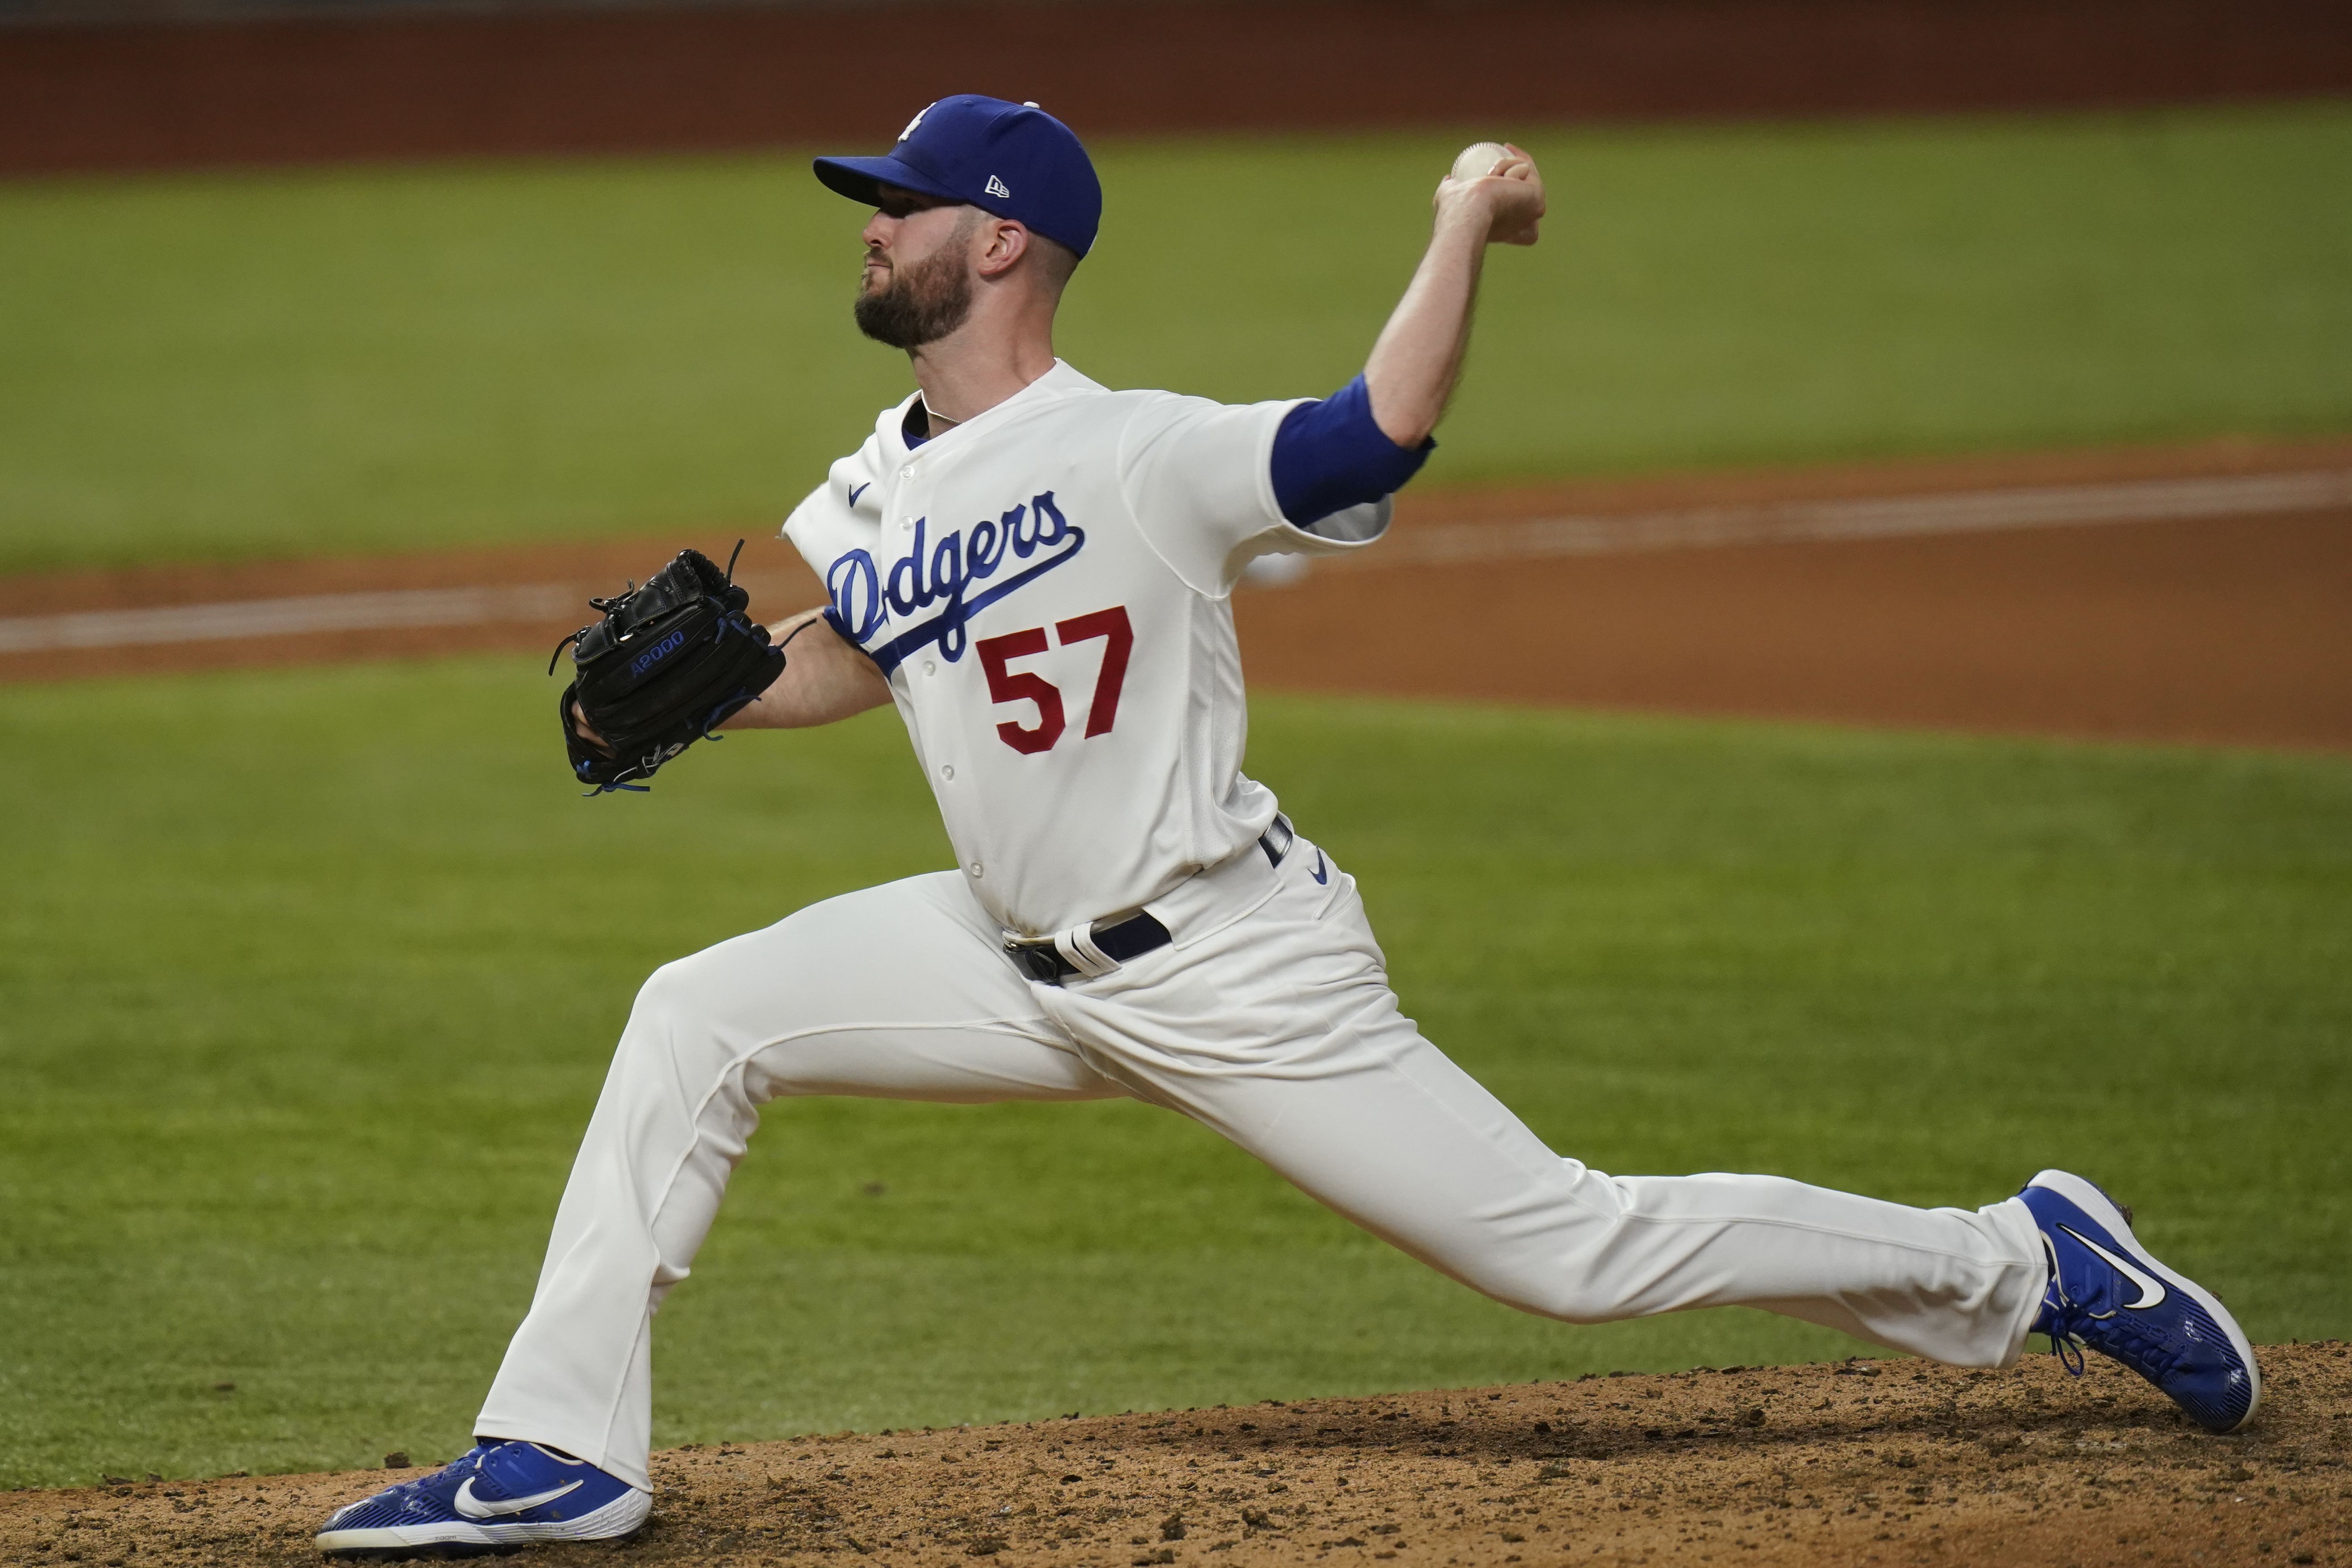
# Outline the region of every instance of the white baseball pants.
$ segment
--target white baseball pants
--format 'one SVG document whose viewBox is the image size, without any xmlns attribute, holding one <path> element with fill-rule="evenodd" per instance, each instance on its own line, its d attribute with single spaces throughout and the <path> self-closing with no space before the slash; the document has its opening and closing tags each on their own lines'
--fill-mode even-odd
<svg viewBox="0 0 2352 1568">
<path fill-rule="evenodd" d="M 1611 1177 L 1553 1152 L 1402 1016 L 1352 880 L 1302 837 L 1276 868 L 1255 847 L 1151 905 L 1176 941 L 1104 976 L 1053 988 L 1023 978 L 1001 952 L 1002 933 L 953 872 L 923 876 L 832 900 L 659 969 L 639 993 L 562 1202 L 536 1293 L 476 1425 L 479 1436 L 542 1441 L 650 1490 L 650 1319 L 703 1242 L 764 1102 L 786 1095 L 856 1095 L 952 1102 L 1135 1097 L 1202 1121 L 1346 1217 L 1465 1284 L 1513 1306 L 1569 1321 L 1595 1322 L 1722 1304 L 1763 1308 L 1949 1363 L 1992 1368 L 2016 1360 L 2047 1280 L 2042 1245 L 2028 1213 L 2013 1198 L 1979 1210 L 1916 1209 L 1764 1176 Z"/>
</svg>

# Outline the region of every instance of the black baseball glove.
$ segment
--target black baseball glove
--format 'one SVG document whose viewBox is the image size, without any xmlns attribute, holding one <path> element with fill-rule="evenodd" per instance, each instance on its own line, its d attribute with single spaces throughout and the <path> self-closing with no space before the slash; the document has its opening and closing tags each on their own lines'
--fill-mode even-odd
<svg viewBox="0 0 2352 1568">
<path fill-rule="evenodd" d="M 725 572 L 696 550 L 688 549 L 646 582 L 616 596 L 588 601 L 604 618 L 575 632 L 558 647 L 549 672 L 569 645 L 576 674 L 558 707 L 569 758 L 577 780 L 595 786 L 589 794 L 646 789 L 641 782 L 689 746 L 761 694 L 785 668 L 785 654 L 746 613 L 748 595 L 731 582 L 734 556 Z M 585 723 L 605 744 L 602 748 L 580 733 L 572 717 L 575 700 Z"/>
</svg>

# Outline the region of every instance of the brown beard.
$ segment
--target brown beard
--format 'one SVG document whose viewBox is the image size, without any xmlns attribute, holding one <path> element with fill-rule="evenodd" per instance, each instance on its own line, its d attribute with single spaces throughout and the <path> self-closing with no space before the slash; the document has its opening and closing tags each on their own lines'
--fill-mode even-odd
<svg viewBox="0 0 2352 1568">
<path fill-rule="evenodd" d="M 856 324 L 866 336 L 895 348 L 909 350 L 938 341 L 961 328 L 970 314 L 973 300 L 964 242 L 966 228 L 960 224 L 954 237 L 924 260 L 903 267 L 892 267 L 890 282 L 879 290 L 861 292 L 853 308 Z"/>
</svg>

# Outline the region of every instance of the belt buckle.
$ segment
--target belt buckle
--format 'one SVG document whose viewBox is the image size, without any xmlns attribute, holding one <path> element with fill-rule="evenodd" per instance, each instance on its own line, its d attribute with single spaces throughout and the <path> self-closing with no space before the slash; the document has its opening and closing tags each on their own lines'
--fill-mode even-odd
<svg viewBox="0 0 2352 1568">
<path fill-rule="evenodd" d="M 1008 940 L 1003 947 L 1013 964 L 1030 979 L 1040 984 L 1061 985 L 1064 978 L 1061 958 L 1050 940 L 1043 942 Z"/>
<path fill-rule="evenodd" d="M 1073 977 L 1091 979 L 1109 974 L 1121 967 L 1121 961 L 1103 952 L 1095 942 L 1096 934 L 1106 929 L 1104 921 L 1095 921 L 1048 938 L 1034 939 L 1007 938 L 1006 948 L 1023 972 L 1040 983 L 1061 985 Z"/>
</svg>

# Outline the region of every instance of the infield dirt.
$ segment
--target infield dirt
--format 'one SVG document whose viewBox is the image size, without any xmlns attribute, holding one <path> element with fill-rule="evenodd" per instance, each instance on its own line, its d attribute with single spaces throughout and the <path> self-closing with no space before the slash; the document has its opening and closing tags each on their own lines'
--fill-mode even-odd
<svg viewBox="0 0 2352 1568">
<path fill-rule="evenodd" d="M 1241 593 L 1234 609 L 1253 689 L 1528 702 L 2104 739 L 2347 749 L 2352 737 L 2352 505 L 2293 515 L 2219 516 L 1878 538 L 1778 539 L 1497 561 L 1446 559 L 1447 531 L 1570 514 L 1606 521 L 1682 509 L 1965 494 L 2000 489 L 2352 469 L 2352 440 L 2219 441 L 2189 446 L 1559 483 L 1401 496 L 1395 540 L 1342 563 L 1318 563 L 1288 586 Z M 0 649 L 0 682 L 510 648 L 538 658 L 588 616 L 584 600 L 643 575 L 688 542 L 722 556 L 739 532 L 751 535 L 741 567 L 756 611 L 771 616 L 823 599 L 823 588 L 769 522 L 636 540 L 275 563 L 182 564 L 0 578 L 0 602 L 45 614 L 128 610 L 373 592 L 550 585 L 552 612 L 461 626 L 413 626 L 131 646 Z"/>
<path fill-rule="evenodd" d="M 2105 1564 L 2352 1563 L 2352 1345 L 2330 1342 L 2266 1349 L 2266 1404 L 2249 1431 L 2223 1438 L 2200 1433 L 2135 1374 L 2095 1359 L 2080 1382 L 2039 1354 L 2010 1373 L 1962 1372 L 1903 1359 L 1714 1371 L 1333 1400 L 681 1448 L 656 1456 L 653 1521 L 626 1544 L 541 1549 L 526 1560 L 550 1565 L 700 1563 L 737 1568 L 796 1560 L 879 1568 L 973 1561 L 1062 1568 L 1395 1563 L 1465 1568 L 1644 1563 Z M 310 1537 L 332 1508 L 402 1478 L 378 1472 L 159 1482 L 0 1496 L 0 1557 L 12 1563 L 283 1564 L 317 1561 Z"/>
</svg>

